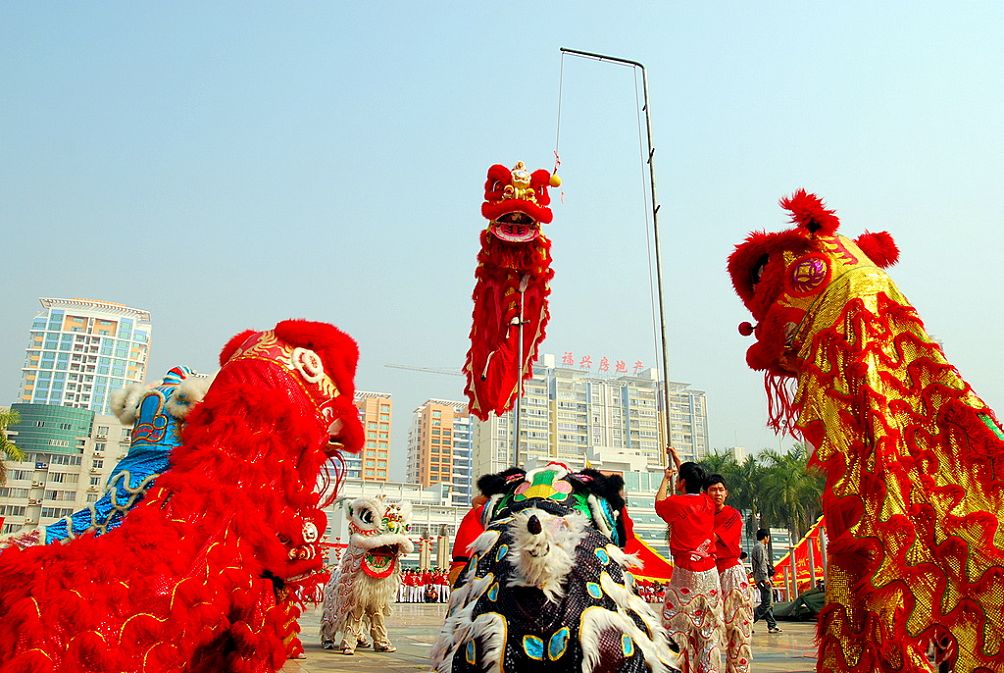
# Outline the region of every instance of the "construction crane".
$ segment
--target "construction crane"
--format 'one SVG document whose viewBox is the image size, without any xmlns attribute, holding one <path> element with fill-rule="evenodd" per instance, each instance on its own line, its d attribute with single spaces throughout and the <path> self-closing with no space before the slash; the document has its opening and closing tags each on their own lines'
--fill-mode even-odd
<svg viewBox="0 0 1004 673">
<path fill-rule="evenodd" d="M 434 374 L 456 376 L 464 376 L 463 372 L 458 368 L 449 368 L 423 367 L 400 364 L 387 363 L 383 366 L 390 368 L 429 373 Z"/>
</svg>

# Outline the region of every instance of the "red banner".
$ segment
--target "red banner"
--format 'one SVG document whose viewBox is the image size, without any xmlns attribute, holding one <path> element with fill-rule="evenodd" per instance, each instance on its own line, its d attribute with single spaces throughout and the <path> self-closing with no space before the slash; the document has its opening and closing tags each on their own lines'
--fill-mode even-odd
<svg viewBox="0 0 1004 673">
<path fill-rule="evenodd" d="M 632 534 L 628 539 L 624 549 L 626 553 L 636 555 L 641 563 L 640 567 L 633 568 L 630 572 L 637 578 L 665 584 L 669 582 L 672 574 L 672 563 L 638 537 Z"/>
<path fill-rule="evenodd" d="M 778 571 L 785 573 L 785 578 L 790 581 L 792 569 L 792 554 L 794 555 L 795 577 L 798 594 L 812 588 L 813 581 L 824 580 L 823 554 L 821 536 L 825 534 L 824 520 L 821 518 L 810 528 L 799 542 L 786 554 L 779 560 L 775 566 Z"/>
</svg>

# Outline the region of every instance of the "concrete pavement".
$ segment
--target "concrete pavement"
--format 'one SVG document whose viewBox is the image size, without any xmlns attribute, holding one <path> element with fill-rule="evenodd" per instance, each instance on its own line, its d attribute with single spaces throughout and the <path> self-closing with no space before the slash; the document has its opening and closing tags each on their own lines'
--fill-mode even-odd
<svg viewBox="0 0 1004 673">
<path fill-rule="evenodd" d="M 283 673 L 410 673 L 431 671 L 429 652 L 443 622 L 446 608 L 445 604 L 394 604 L 394 613 L 388 620 L 388 630 L 392 641 L 398 650 L 392 653 L 377 653 L 372 650 L 357 650 L 354 656 L 346 656 L 320 647 L 318 636 L 320 609 L 305 613 L 300 620 L 302 631 L 301 636 L 306 652 L 306 659 L 291 661 L 282 669 Z M 815 622 L 779 622 L 782 634 L 767 634 L 765 624 L 759 623 L 753 638 L 753 673 L 809 673 L 815 671 Z"/>
</svg>

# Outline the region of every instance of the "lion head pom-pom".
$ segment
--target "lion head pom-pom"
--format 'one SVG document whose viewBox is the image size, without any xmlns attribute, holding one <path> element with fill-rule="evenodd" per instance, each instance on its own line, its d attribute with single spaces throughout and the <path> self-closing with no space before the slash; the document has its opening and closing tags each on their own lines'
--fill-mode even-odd
<svg viewBox="0 0 1004 673">
<path fill-rule="evenodd" d="M 833 235 L 840 223 L 833 210 L 826 209 L 822 200 L 814 194 L 808 193 L 804 188 L 800 188 L 791 196 L 780 199 L 780 206 L 791 213 L 791 221 L 812 233 L 820 233 L 824 235 Z"/>
<path fill-rule="evenodd" d="M 866 232 L 854 241 L 877 267 L 886 268 L 896 263 L 899 258 L 899 249 L 889 232 Z"/>
</svg>

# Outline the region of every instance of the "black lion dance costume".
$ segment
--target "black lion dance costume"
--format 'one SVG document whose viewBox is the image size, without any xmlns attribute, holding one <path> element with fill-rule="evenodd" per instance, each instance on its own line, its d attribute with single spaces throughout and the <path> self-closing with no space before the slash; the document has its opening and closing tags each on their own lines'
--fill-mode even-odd
<svg viewBox="0 0 1004 673">
<path fill-rule="evenodd" d="M 446 621 L 431 654 L 437 673 L 560 671 L 591 673 L 598 671 L 669 673 L 678 670 L 661 620 L 635 591 L 633 576 L 627 571 L 636 561 L 618 546 L 624 542 L 622 479 L 589 469 L 573 474 L 564 465 L 553 463 L 526 473 L 518 468 L 480 478 L 477 486 L 489 499 L 482 514 L 485 530 L 469 548 L 470 558 L 452 593 Z"/>
</svg>

